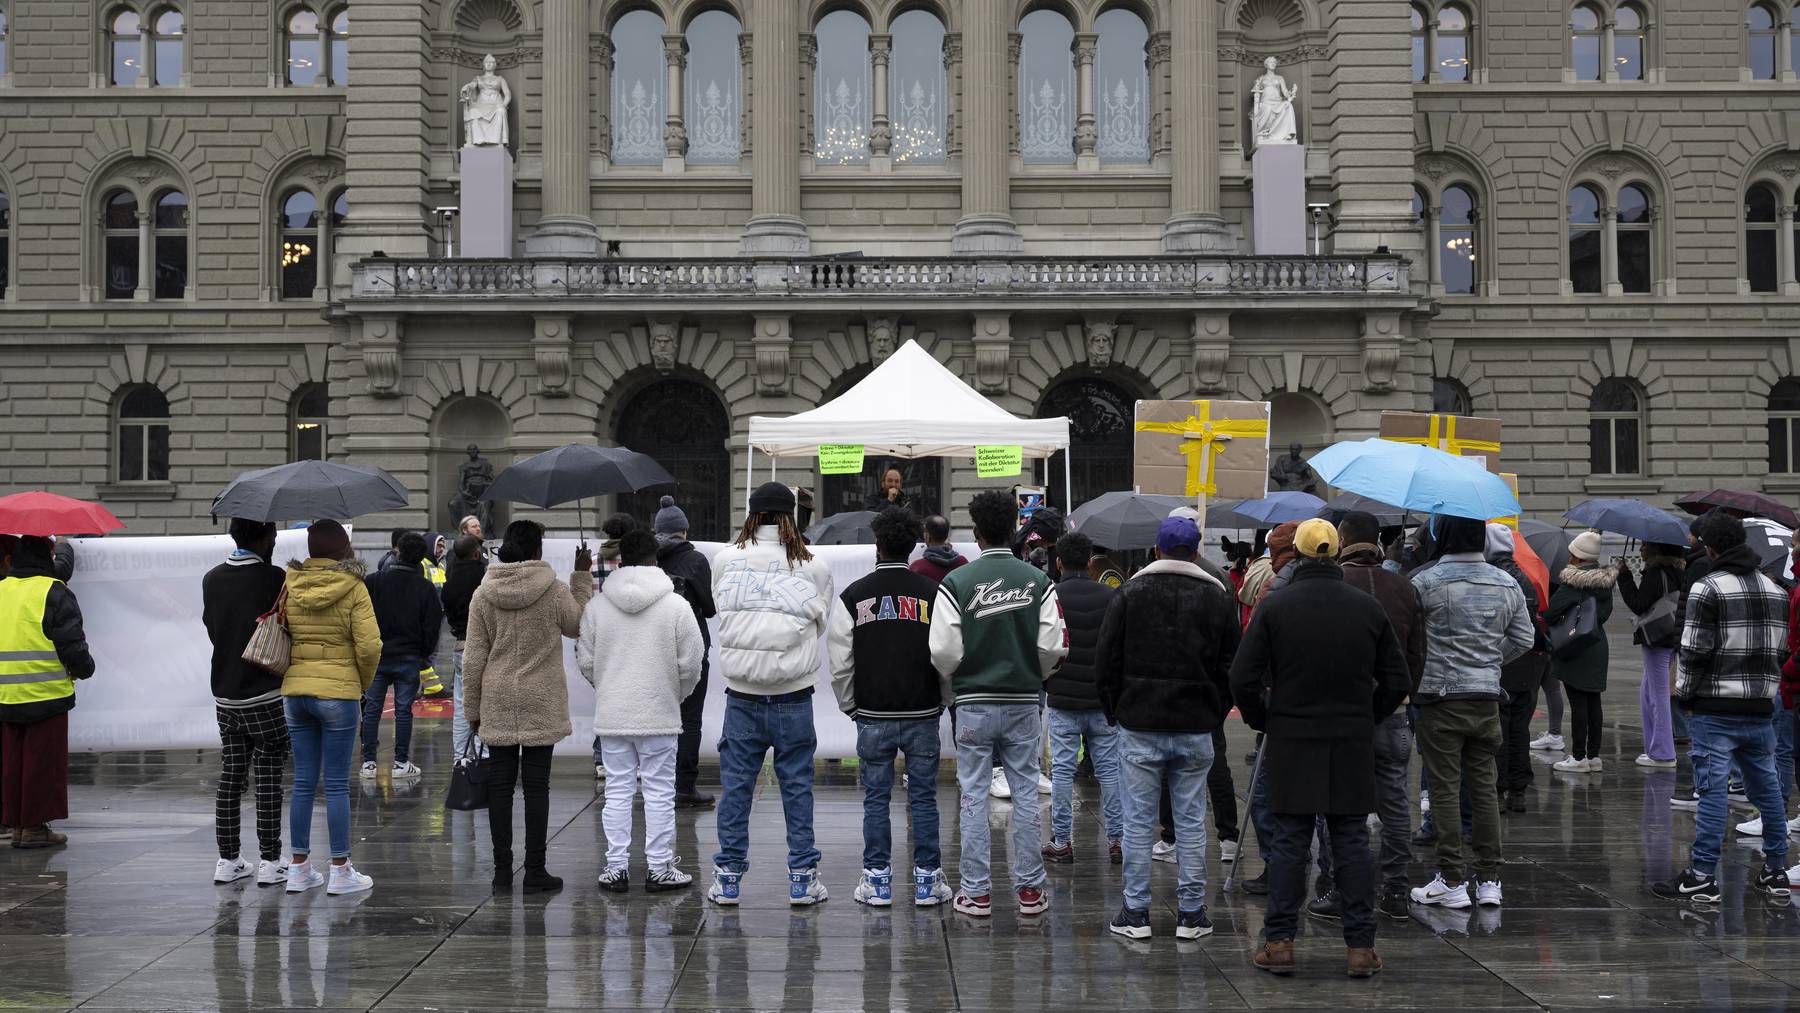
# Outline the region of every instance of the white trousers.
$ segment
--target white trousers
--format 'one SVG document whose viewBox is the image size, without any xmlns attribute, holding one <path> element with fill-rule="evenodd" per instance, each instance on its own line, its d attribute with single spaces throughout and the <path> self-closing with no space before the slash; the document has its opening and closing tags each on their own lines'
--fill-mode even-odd
<svg viewBox="0 0 1800 1013">
<path fill-rule="evenodd" d="M 642 790 L 646 818 L 645 857 L 651 871 L 665 870 L 673 860 L 674 820 L 674 782 L 678 736 L 672 735 L 601 737 L 601 755 L 606 774 L 603 824 L 607 840 L 607 867 L 627 867 L 633 830 L 633 796 Z"/>
</svg>

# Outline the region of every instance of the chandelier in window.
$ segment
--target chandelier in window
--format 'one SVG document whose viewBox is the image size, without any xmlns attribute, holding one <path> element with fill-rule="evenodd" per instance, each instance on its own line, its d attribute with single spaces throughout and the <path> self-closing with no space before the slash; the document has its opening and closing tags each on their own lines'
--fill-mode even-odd
<svg viewBox="0 0 1800 1013">
<path fill-rule="evenodd" d="M 899 116 L 894 124 L 893 157 L 896 164 L 940 159 L 946 154 L 936 94 L 927 91 L 920 81 L 914 80 L 909 89 L 904 81 L 899 82 L 899 93 L 902 97 L 898 108 Z"/>
<path fill-rule="evenodd" d="M 822 98 L 821 125 L 815 145 L 815 160 L 833 164 L 850 164 L 862 161 L 867 156 L 869 143 L 861 89 L 852 90 L 846 79 L 841 78 L 834 89 L 829 89 Z"/>
<path fill-rule="evenodd" d="M 313 254 L 313 247 L 306 243 L 297 241 L 283 241 L 282 250 L 281 267 L 287 267 L 297 265 Z"/>
</svg>

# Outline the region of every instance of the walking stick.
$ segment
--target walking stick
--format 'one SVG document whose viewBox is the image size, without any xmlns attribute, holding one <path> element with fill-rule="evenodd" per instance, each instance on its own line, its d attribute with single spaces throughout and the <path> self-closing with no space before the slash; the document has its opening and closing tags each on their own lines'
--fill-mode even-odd
<svg viewBox="0 0 1800 1013">
<path fill-rule="evenodd" d="M 1228 893 L 1233 892 L 1237 884 L 1236 872 L 1241 864 L 1245 861 L 1249 842 L 1254 842 L 1255 828 L 1253 813 L 1245 822 L 1239 843 L 1238 854 L 1222 886 L 1222 892 Z M 1247 810 L 1252 806 L 1256 787 L 1266 750 L 1267 739 L 1259 734 L 1259 742 L 1251 772 L 1246 803 Z"/>
</svg>

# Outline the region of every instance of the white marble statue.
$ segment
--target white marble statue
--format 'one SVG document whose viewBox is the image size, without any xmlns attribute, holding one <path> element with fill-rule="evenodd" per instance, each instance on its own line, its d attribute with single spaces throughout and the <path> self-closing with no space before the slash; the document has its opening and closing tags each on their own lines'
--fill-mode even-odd
<svg viewBox="0 0 1800 1013">
<path fill-rule="evenodd" d="M 505 80 L 495 73 L 496 59 L 491 53 L 483 58 L 481 74 L 460 89 L 465 129 L 465 144 L 469 146 L 504 146 L 509 141 L 507 111 L 511 99 L 510 90 Z"/>
<path fill-rule="evenodd" d="M 1296 117 L 1293 101 L 1298 90 L 1276 72 L 1277 60 L 1272 56 L 1264 60 L 1266 71 L 1253 85 L 1252 121 L 1253 149 L 1264 144 L 1298 144 Z"/>
</svg>

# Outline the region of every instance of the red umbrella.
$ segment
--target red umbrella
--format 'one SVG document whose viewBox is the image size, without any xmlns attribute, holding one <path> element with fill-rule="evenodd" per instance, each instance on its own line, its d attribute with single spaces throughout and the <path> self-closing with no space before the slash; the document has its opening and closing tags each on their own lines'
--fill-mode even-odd
<svg viewBox="0 0 1800 1013">
<path fill-rule="evenodd" d="M 21 535 L 48 537 L 77 534 L 98 534 L 125 528 L 124 524 L 103 506 L 41 491 L 32 491 L 0 497 L 0 532 Z"/>
<path fill-rule="evenodd" d="M 1791 508 L 1769 496 L 1758 492 L 1724 489 L 1716 489 L 1706 492 L 1692 494 L 1676 501 L 1676 505 L 1691 514 L 1701 515 L 1716 507 L 1740 517 L 1762 517 L 1791 528 L 1800 528 L 1800 516 Z"/>
</svg>

